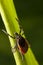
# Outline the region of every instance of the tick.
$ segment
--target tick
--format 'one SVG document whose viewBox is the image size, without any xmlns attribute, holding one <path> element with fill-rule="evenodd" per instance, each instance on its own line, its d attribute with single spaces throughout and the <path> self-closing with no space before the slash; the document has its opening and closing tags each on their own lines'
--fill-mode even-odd
<svg viewBox="0 0 43 65">
<path fill-rule="evenodd" d="M 12 36 L 6 32 L 5 30 L 2 30 L 3 32 L 12 38 L 16 40 L 16 43 L 14 47 L 12 50 L 13 51 L 17 49 L 20 53 L 22 57 L 22 60 L 23 60 L 23 57 L 25 53 L 28 51 L 28 48 L 30 47 L 29 43 L 28 43 L 27 39 L 22 36 L 23 35 L 23 33 L 21 34 L 22 31 L 24 30 L 20 29 L 20 33 L 18 33 L 16 32 L 14 33 L 14 36 Z M 15 37 L 14 37 L 15 36 Z"/>
</svg>

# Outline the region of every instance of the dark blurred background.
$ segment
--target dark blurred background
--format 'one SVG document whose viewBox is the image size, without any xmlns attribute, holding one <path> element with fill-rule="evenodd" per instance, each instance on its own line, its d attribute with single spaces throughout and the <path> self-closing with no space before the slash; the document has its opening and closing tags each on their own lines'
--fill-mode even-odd
<svg viewBox="0 0 43 65">
<path fill-rule="evenodd" d="M 28 40 L 29 41 L 30 41 L 31 48 L 36 58 L 40 65 L 43 65 L 43 0 L 13 0 L 15 5 L 16 11 L 19 19 L 20 19 L 22 27 L 23 27 L 26 37 Z M 15 62 L 14 57 L 13 59 L 13 55 L 11 51 L 10 43 L 8 38 L 1 30 L 4 28 L 5 29 L 1 16 L 0 17 L 0 65 L 16 65 Z"/>
</svg>

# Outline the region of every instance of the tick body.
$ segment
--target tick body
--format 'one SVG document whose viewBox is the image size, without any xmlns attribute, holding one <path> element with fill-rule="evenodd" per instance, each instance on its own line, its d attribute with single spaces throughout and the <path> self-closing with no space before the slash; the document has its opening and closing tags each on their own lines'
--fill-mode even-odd
<svg viewBox="0 0 43 65">
<path fill-rule="evenodd" d="M 18 49 L 23 55 L 27 52 L 28 48 L 28 44 L 27 40 L 20 35 L 21 34 L 16 33 L 16 41 Z"/>
</svg>

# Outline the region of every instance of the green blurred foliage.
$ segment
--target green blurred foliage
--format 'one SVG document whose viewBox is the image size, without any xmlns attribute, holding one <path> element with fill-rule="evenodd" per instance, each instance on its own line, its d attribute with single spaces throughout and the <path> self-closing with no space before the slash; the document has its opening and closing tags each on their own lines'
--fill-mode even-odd
<svg viewBox="0 0 43 65">
<path fill-rule="evenodd" d="M 17 13 L 20 20 L 20 22 L 24 30 L 26 37 L 30 43 L 31 47 L 32 50 L 36 58 L 40 65 L 43 65 L 43 1 L 41 0 L 42 1 L 38 0 L 34 1 L 36 0 L 13 0 L 14 2 Z M 4 28 L 5 29 L 1 16 L 0 17 L 0 65 L 15 65 L 15 63 L 12 52 L 11 51 L 10 43 L 8 38 L 1 30 Z M 4 1 L 5 0 L 3 0 L 3 1 Z"/>
</svg>

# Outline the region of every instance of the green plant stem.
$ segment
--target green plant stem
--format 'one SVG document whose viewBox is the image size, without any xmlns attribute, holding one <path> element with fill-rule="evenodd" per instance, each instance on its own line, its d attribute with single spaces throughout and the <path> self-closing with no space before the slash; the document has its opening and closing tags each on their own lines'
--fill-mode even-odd
<svg viewBox="0 0 43 65">
<path fill-rule="evenodd" d="M 0 9 L 1 16 L 4 23 L 6 29 L 9 34 L 13 36 L 14 32 L 18 32 L 19 34 L 20 27 L 19 29 L 19 25 L 15 18 L 17 18 L 17 16 L 15 8 L 12 0 L 1 0 Z M 16 65 L 39 65 L 35 58 L 33 53 L 29 47 L 28 52 L 23 56 L 25 57 L 23 62 L 22 60 L 21 55 L 20 55 L 18 51 L 17 51 L 14 53 L 13 53 L 16 63 Z M 11 46 L 11 48 L 13 48 L 15 44 L 15 40 L 9 37 L 10 42 Z"/>
</svg>

